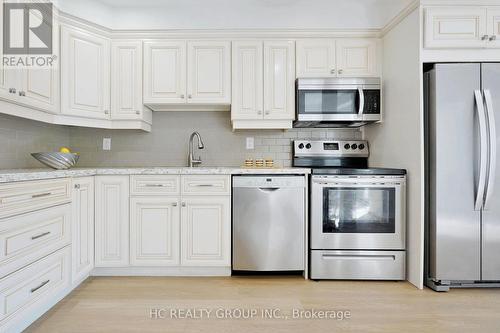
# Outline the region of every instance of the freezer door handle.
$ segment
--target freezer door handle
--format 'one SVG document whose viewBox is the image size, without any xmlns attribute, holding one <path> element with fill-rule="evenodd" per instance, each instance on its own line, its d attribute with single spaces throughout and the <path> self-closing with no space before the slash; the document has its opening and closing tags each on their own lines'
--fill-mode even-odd
<svg viewBox="0 0 500 333">
<path fill-rule="evenodd" d="M 490 90 L 486 89 L 484 91 L 484 96 L 486 107 L 487 114 L 488 118 L 489 132 L 489 165 L 488 178 L 484 205 L 484 209 L 488 210 L 494 190 L 495 181 L 496 173 L 497 149 L 496 144 L 497 137 L 496 132 L 496 125 L 494 112 L 492 98 Z"/>
<path fill-rule="evenodd" d="M 475 100 L 477 105 L 479 124 L 480 140 L 480 162 L 479 177 L 476 194 L 475 205 L 475 210 L 478 211 L 482 209 L 484 204 L 485 189 L 486 185 L 487 168 L 488 158 L 488 138 L 486 118 L 486 114 L 484 106 L 482 93 L 479 89 L 474 91 L 475 96 Z"/>
</svg>

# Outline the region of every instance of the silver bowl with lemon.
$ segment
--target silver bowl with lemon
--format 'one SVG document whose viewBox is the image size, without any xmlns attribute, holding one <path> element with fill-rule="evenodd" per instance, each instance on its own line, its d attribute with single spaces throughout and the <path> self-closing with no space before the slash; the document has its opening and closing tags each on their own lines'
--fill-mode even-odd
<svg viewBox="0 0 500 333">
<path fill-rule="evenodd" d="M 46 152 L 32 153 L 31 155 L 40 162 L 45 165 L 54 169 L 60 170 L 64 170 L 72 168 L 78 162 L 79 156 L 77 153 L 72 153 L 69 148 L 65 147 L 61 147 L 59 152 Z"/>
</svg>

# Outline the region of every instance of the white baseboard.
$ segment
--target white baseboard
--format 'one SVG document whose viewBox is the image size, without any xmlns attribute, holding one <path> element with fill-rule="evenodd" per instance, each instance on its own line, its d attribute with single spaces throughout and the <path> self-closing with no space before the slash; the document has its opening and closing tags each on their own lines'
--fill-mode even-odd
<svg viewBox="0 0 500 333">
<path fill-rule="evenodd" d="M 101 267 L 97 267 L 92 271 L 91 276 L 206 276 L 231 276 L 231 267 L 111 267 L 107 268 Z"/>
</svg>

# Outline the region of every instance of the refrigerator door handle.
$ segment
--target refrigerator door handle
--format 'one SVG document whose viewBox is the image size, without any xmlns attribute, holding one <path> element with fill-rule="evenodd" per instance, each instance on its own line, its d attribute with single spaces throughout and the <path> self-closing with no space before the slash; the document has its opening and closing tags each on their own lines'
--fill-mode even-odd
<svg viewBox="0 0 500 333">
<path fill-rule="evenodd" d="M 475 90 L 474 93 L 477 106 L 479 122 L 480 142 L 480 162 L 479 179 L 477 187 L 476 197 L 474 206 L 476 211 L 482 210 L 484 204 L 484 200 L 485 192 L 487 171 L 488 153 L 488 147 L 487 130 L 486 115 L 483 100 L 482 94 L 480 90 Z"/>
<path fill-rule="evenodd" d="M 495 182 L 496 172 L 497 151 L 496 142 L 497 138 L 496 131 L 496 125 L 494 112 L 492 99 L 490 90 L 486 89 L 484 91 L 484 98 L 486 106 L 486 110 L 488 118 L 489 130 L 489 165 L 488 178 L 485 197 L 484 202 L 484 209 L 488 210 L 492 195 L 493 195 Z"/>
</svg>

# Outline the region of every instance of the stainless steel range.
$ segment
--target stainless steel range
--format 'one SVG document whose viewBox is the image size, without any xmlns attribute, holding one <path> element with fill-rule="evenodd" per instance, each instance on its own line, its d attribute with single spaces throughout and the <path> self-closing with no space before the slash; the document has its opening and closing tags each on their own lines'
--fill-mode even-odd
<svg viewBox="0 0 500 333">
<path fill-rule="evenodd" d="M 294 166 L 313 167 L 310 190 L 310 275 L 312 279 L 362 279 L 401 280 L 405 279 L 405 221 L 406 171 L 399 169 L 368 168 L 369 149 L 366 141 L 348 140 L 350 141 L 294 141 Z"/>
</svg>

